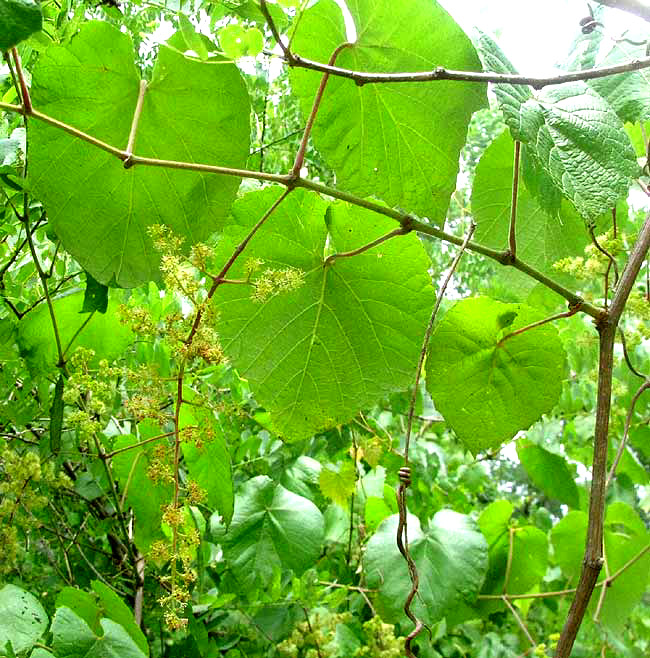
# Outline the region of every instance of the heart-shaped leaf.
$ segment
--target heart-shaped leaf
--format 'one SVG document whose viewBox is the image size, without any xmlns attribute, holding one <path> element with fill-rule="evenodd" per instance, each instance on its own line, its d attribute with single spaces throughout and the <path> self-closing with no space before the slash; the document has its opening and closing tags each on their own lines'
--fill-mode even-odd
<svg viewBox="0 0 650 658">
<path fill-rule="evenodd" d="M 265 476 L 258 476 L 246 482 L 236 497 L 234 515 L 228 531 L 223 538 L 217 538 L 224 544 L 224 554 L 243 587 L 263 587 L 272 580 L 274 570 L 279 568 L 290 569 L 299 575 L 306 569 L 313 566 L 319 556 L 324 537 L 324 521 L 321 512 L 310 500 L 292 493 Z"/>
<path fill-rule="evenodd" d="M 321 429 L 348 421 L 359 410 L 412 383 L 426 323 L 435 299 L 428 272 L 429 260 L 415 235 L 402 235 L 353 257 L 339 258 L 324 267 L 325 246 L 340 253 L 356 249 L 395 228 L 395 223 L 370 211 L 340 203 L 329 206 L 314 193 L 298 189 L 287 197 L 249 244 L 246 253 L 250 262 L 257 260 L 263 263 L 254 277 L 258 290 L 273 289 L 274 278 L 300 273 L 301 286 L 262 297 L 253 295 L 250 286 L 236 285 L 221 286 L 215 298 L 219 314 L 217 326 L 224 349 L 242 376 L 248 380 L 257 400 L 272 413 L 275 427 L 285 438 L 304 438 Z M 233 207 L 234 221 L 225 231 L 220 253 L 222 262 L 282 192 L 276 186 L 248 194 Z M 228 275 L 237 280 L 247 276 L 246 257 L 242 257 Z"/>
<path fill-rule="evenodd" d="M 484 537 L 477 529 L 475 523 L 467 516 L 448 510 L 442 510 L 435 515 L 426 531 L 422 530 L 418 518 L 410 515 L 407 520 L 409 549 L 418 569 L 420 583 L 419 594 L 414 600 L 412 608 L 418 617 L 430 624 L 435 623 L 448 612 L 473 596 L 480 590 L 486 572 L 488 547 Z M 379 590 L 376 602 L 380 613 L 385 620 L 394 622 L 407 620 L 403 612 L 404 602 L 411 588 L 406 562 L 397 547 L 395 541 L 398 516 L 393 515 L 382 522 L 377 532 L 371 537 L 363 560 L 368 586 Z"/>
<path fill-rule="evenodd" d="M 238 188 L 239 178 L 139 165 L 128 169 L 114 156 L 53 126 L 34 120 L 29 122 L 30 162 L 30 184 L 44 204 L 57 235 L 67 249 L 97 281 L 129 288 L 159 277 L 157 257 L 146 229 L 153 224 L 166 224 L 189 245 L 202 240 L 215 231 L 226 216 Z M 139 156 L 242 168 L 249 152 L 249 103 L 244 83 L 235 66 L 221 61 L 199 62 L 171 48 L 161 45 L 151 81 L 147 86 L 134 149 Z M 33 107 L 122 150 L 126 148 L 140 89 L 140 77 L 134 63 L 131 39 L 107 23 L 94 22 L 84 25 L 68 46 L 52 46 L 40 57 L 33 74 Z"/>
<path fill-rule="evenodd" d="M 565 354 L 555 328 L 547 324 L 507 338 L 508 334 L 542 319 L 537 310 L 522 304 L 504 304 L 485 297 L 477 297 L 458 302 L 443 318 L 432 335 L 431 346 L 426 366 L 427 386 L 437 408 L 462 441 L 473 453 L 495 448 L 515 435 L 518 430 L 526 429 L 554 406 L 560 396 L 565 360 Z M 518 315 L 509 327 L 501 328 L 498 319 L 511 310 Z"/>
</svg>

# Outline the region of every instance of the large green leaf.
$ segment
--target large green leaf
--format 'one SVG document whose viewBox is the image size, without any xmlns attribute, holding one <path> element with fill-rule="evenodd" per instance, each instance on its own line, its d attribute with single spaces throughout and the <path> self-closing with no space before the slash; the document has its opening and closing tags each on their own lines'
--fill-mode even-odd
<svg viewBox="0 0 650 658">
<path fill-rule="evenodd" d="M 0 4 L 0 50 L 8 50 L 34 33 L 42 29 L 42 14 L 39 4 L 32 0 L 3 0 Z"/>
<path fill-rule="evenodd" d="M 57 609 L 52 622 L 51 632 L 53 637 L 52 644 L 57 658 L 146 658 L 147 654 L 141 651 L 127 632 L 121 625 L 107 618 L 101 620 L 101 632 L 96 634 L 83 620 L 67 607 L 62 607 Z"/>
<path fill-rule="evenodd" d="M 407 520 L 409 549 L 418 569 L 420 583 L 418 596 L 414 599 L 412 608 L 417 616 L 431 625 L 442 618 L 446 613 L 477 594 L 483 582 L 487 565 L 487 544 L 473 521 L 467 516 L 443 509 L 435 515 L 426 531 L 422 530 L 417 517 L 409 515 Z M 378 610 L 384 619 L 391 622 L 404 621 L 403 604 L 411 588 L 406 562 L 396 546 L 397 514 L 383 521 L 368 543 L 363 560 L 368 586 L 379 590 L 376 602 Z"/>
<path fill-rule="evenodd" d="M 510 527 L 510 517 L 513 511 L 512 505 L 507 501 L 495 501 L 483 511 L 479 520 L 479 526 L 489 544 L 489 565 L 482 594 L 500 594 L 506 591 L 510 594 L 520 594 L 529 592 L 534 586 L 540 583 L 546 572 L 548 559 L 548 541 L 545 533 L 531 525 Z M 482 601 L 481 606 L 484 611 L 502 608 L 502 602 Z M 505 582 L 509 553 L 511 557 L 507 586 Z M 512 541 L 512 551 L 509 550 Z"/>
<path fill-rule="evenodd" d="M 14 585 L 6 584 L 0 591 L 0 653 L 4 652 L 8 642 L 15 653 L 28 650 L 37 642 L 46 630 L 48 625 L 48 618 L 45 611 L 37 599 L 30 593 Z"/>
<path fill-rule="evenodd" d="M 149 443 L 139 448 L 134 448 L 115 455 L 112 460 L 113 471 L 122 491 L 126 493 L 125 501 L 127 506 L 132 508 L 135 516 L 135 530 L 134 537 L 136 545 L 142 553 L 147 553 L 153 541 L 164 537 L 161 526 L 161 520 L 162 514 L 161 507 L 172 499 L 173 487 L 170 483 L 154 482 L 148 475 L 147 470 L 153 458 L 152 452 L 156 443 Z M 116 439 L 114 446 L 116 450 L 127 448 L 138 443 L 137 438 L 131 435 L 125 435 Z"/>
<path fill-rule="evenodd" d="M 476 84 L 460 85 L 450 82 L 382 84 L 358 86 L 350 80 L 332 77 L 328 83 L 313 130 L 314 143 L 335 171 L 340 186 L 362 196 L 374 196 L 429 217 L 436 223 L 443 223 L 450 196 L 455 188 L 459 154 L 466 136 L 467 125 L 473 112 L 485 104 L 485 86 Z M 359 71 L 392 72 L 432 70 L 439 66 L 455 69 L 480 70 L 480 64 L 470 41 L 448 14 L 433 0 L 415 0 L 397 3 L 390 0 L 354 0 L 347 3 L 358 34 L 355 44 L 343 50 L 336 61 L 337 65 Z M 347 40 L 342 12 L 333 0 L 321 0 L 302 15 L 293 43 L 297 53 L 326 63 L 335 48 Z M 309 114 L 321 77 L 317 72 L 292 69 L 291 82 L 305 114 Z"/>
<path fill-rule="evenodd" d="M 251 242 L 246 251 L 228 275 L 236 279 L 245 277 L 246 258 L 262 259 L 266 268 L 277 270 L 298 269 L 304 273 L 303 285 L 256 302 L 249 287 L 240 285 L 221 286 L 215 298 L 220 315 L 217 326 L 225 351 L 241 374 L 248 379 L 257 400 L 273 414 L 274 426 L 286 438 L 303 438 L 320 429 L 348 421 L 360 408 L 373 404 L 393 391 L 404 389 L 412 382 L 428 315 L 435 300 L 428 272 L 429 260 L 415 235 L 400 236 L 352 258 L 340 258 L 323 267 L 325 246 L 340 253 L 359 247 L 395 228 L 395 223 L 369 211 L 342 203 L 330 205 L 325 222 L 326 205 L 316 194 L 297 189 L 284 201 Z M 219 258 L 225 261 L 235 246 L 279 196 L 280 189 L 273 187 L 250 193 L 234 205 L 234 223 L 225 231 Z"/>
<path fill-rule="evenodd" d="M 516 231 L 517 256 L 530 265 L 564 284 L 572 284 L 571 277 L 559 273 L 552 268 L 553 264 L 563 258 L 571 256 L 581 256 L 589 238 L 583 222 L 568 201 L 562 202 L 558 215 L 545 212 L 525 186 L 520 184 L 518 191 Z M 507 249 L 511 210 L 514 143 L 507 130 L 491 143 L 479 161 L 472 191 L 472 212 L 477 225 L 475 237 L 478 242 L 497 249 Z M 510 279 L 516 276 L 518 280 L 532 286 L 535 282 L 523 274 L 507 270 L 502 274 Z"/>
<path fill-rule="evenodd" d="M 555 328 L 548 324 L 532 329 L 500 342 L 507 334 L 542 319 L 536 310 L 522 304 L 502 304 L 483 296 L 460 301 L 446 314 L 433 333 L 426 368 L 428 389 L 438 410 L 463 442 L 473 453 L 494 448 L 513 437 L 517 431 L 527 428 L 544 413 L 550 411 L 559 398 L 564 371 L 565 354 Z"/>
<path fill-rule="evenodd" d="M 572 473 L 565 459 L 561 456 L 550 452 L 530 441 L 522 439 L 517 442 L 517 453 L 521 462 L 532 482 L 550 498 L 557 500 L 575 509 L 579 507 L 579 493 Z"/>
<path fill-rule="evenodd" d="M 49 220 L 65 247 L 98 282 L 132 287 L 159 277 L 157 257 L 147 233 L 148 225 L 165 223 L 190 244 L 202 240 L 218 228 L 228 211 L 239 184 L 238 178 L 142 166 L 125 169 L 117 158 L 54 127 L 38 121 L 29 122 L 31 186 L 47 208 Z M 161 45 L 152 78 L 146 90 L 134 151 L 141 156 L 237 167 L 244 166 L 249 150 L 249 104 L 243 81 L 235 66 L 224 62 L 201 62 L 185 57 L 175 50 Z M 86 24 L 68 46 L 53 46 L 40 57 L 33 76 L 33 104 L 38 109 L 119 148 L 126 148 L 140 83 L 130 38 L 109 24 L 96 22 Z"/>
<path fill-rule="evenodd" d="M 310 501 L 289 491 L 266 476 L 258 476 L 246 482 L 236 497 L 234 514 L 229 530 L 222 539 L 225 557 L 243 588 L 264 587 L 271 582 L 274 570 L 281 568 L 293 570 L 297 575 L 314 565 L 320 553 L 324 537 L 324 519 L 318 508 Z"/>
<path fill-rule="evenodd" d="M 561 193 L 571 200 L 582 217 L 590 224 L 600 215 L 615 206 L 620 199 L 626 196 L 633 179 L 640 173 L 634 151 L 620 119 L 610 105 L 586 83 L 580 81 L 545 88 L 534 97 L 529 90 L 523 91 L 514 85 L 495 85 L 495 92 L 513 137 L 526 145 L 527 154 Z M 486 65 L 492 65 L 497 72 L 514 72 L 513 67 L 495 43 L 485 35 L 481 35 L 479 52 Z"/>
<path fill-rule="evenodd" d="M 67 351 L 66 359 L 79 347 L 94 350 L 96 355 L 93 361 L 94 365 L 101 359 L 113 360 L 122 356 L 127 348 L 134 341 L 134 335 L 128 327 L 121 323 L 118 317 L 119 301 L 114 297 L 110 300 L 106 314 L 95 313 L 89 320 L 88 314 L 81 314 L 84 295 L 80 292 L 53 300 L 53 306 L 62 348 Z M 59 358 L 49 309 L 46 304 L 42 304 L 33 311 L 29 313 L 19 322 L 17 342 L 31 372 L 47 372 L 53 369 Z"/>
</svg>

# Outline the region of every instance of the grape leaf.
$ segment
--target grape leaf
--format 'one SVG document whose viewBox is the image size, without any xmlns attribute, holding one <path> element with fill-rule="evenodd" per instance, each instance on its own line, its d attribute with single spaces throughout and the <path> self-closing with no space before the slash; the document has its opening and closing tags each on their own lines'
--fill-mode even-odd
<svg viewBox="0 0 650 658">
<path fill-rule="evenodd" d="M 122 626 L 110 619 L 105 618 L 101 619 L 101 632 L 96 634 L 83 619 L 77 616 L 73 611 L 66 607 L 62 607 L 57 609 L 52 622 L 52 646 L 57 658 L 146 658 L 146 656 Z"/>
<path fill-rule="evenodd" d="M 407 208 L 440 224 L 444 219 L 450 196 L 455 188 L 460 150 L 465 140 L 468 122 L 473 112 L 485 105 L 485 85 L 458 85 L 452 82 L 382 84 L 358 86 L 351 80 L 330 77 L 313 129 L 314 143 L 337 174 L 337 184 L 361 196 L 377 196 L 389 204 Z M 431 0 L 396 3 L 389 0 L 355 0 L 347 4 L 353 18 L 358 36 L 356 42 L 342 51 L 336 61 L 336 65 L 358 71 L 387 72 L 432 70 L 439 66 L 467 70 L 480 70 L 480 64 L 470 41 L 443 8 Z M 333 0 L 321 0 L 303 14 L 293 41 L 296 51 L 306 57 L 327 63 L 335 48 L 347 41 L 342 12 Z M 306 116 L 310 111 L 322 74 L 293 68 L 289 78 Z"/>
<path fill-rule="evenodd" d="M 442 510 L 435 515 L 426 531 L 422 530 L 417 517 L 409 515 L 407 522 L 410 552 L 417 566 L 420 581 L 419 594 L 413 601 L 412 609 L 418 617 L 431 624 L 442 618 L 446 612 L 478 593 L 483 581 L 487 566 L 487 543 L 470 517 L 448 510 Z M 393 515 L 383 521 L 368 543 L 363 560 L 368 586 L 379 590 L 376 602 L 378 611 L 385 620 L 393 622 L 406 621 L 403 611 L 404 602 L 411 588 L 406 562 L 396 546 L 395 540 L 398 516 Z"/>
<path fill-rule="evenodd" d="M 48 625 L 48 617 L 38 600 L 30 593 L 12 584 L 6 584 L 0 591 L 0 652 L 3 652 L 8 642 L 15 653 L 20 653 L 29 649 L 37 642 L 46 630 Z"/>
<path fill-rule="evenodd" d="M 314 564 L 319 555 L 324 538 L 324 519 L 318 508 L 309 500 L 295 494 L 276 484 L 267 476 L 258 476 L 247 481 L 236 496 L 234 514 L 229 530 L 221 540 L 225 556 L 243 587 L 250 588 L 264 586 L 272 580 L 274 569 L 280 568 L 291 569 L 298 575 Z"/>
<path fill-rule="evenodd" d="M 529 89 L 524 92 L 515 85 L 503 84 L 495 85 L 494 89 L 513 137 L 525 144 L 527 154 L 561 193 L 571 200 L 582 217 L 590 225 L 603 213 L 612 208 L 627 192 L 639 169 L 633 148 L 617 114 L 604 99 L 584 82 L 579 81 L 545 88 L 534 97 Z M 496 72 L 514 72 L 513 67 L 499 48 L 487 35 L 481 34 L 479 41 L 479 53 L 487 67 L 491 65 Z"/>
<path fill-rule="evenodd" d="M 110 300 L 105 314 L 96 313 L 89 319 L 89 315 L 81 314 L 84 295 L 80 292 L 53 300 L 53 306 L 62 347 L 64 351 L 71 345 L 65 357 L 69 357 L 78 346 L 95 351 L 96 355 L 92 361 L 93 366 L 101 359 L 112 360 L 121 356 L 134 339 L 134 335 L 129 328 L 120 322 L 117 315 L 119 303 L 115 297 Z M 42 304 L 19 321 L 17 342 L 31 371 L 44 373 L 53 369 L 59 359 L 49 310 L 46 304 Z"/>
<path fill-rule="evenodd" d="M 555 328 L 547 324 L 522 333 L 499 343 L 507 334 L 541 319 L 537 311 L 523 304 L 505 304 L 483 297 L 459 301 L 442 319 L 432 335 L 426 367 L 427 387 L 437 408 L 464 444 L 474 453 L 495 448 L 513 437 L 518 430 L 526 429 L 544 413 L 550 411 L 559 398 L 565 366 L 565 354 Z M 506 329 L 499 328 L 498 318 L 508 311 L 517 312 L 516 320 Z"/>
<path fill-rule="evenodd" d="M 68 252 L 100 283 L 131 287 L 159 278 L 159 257 L 153 248 L 146 229 L 153 224 L 166 224 L 189 245 L 202 240 L 219 228 L 229 209 L 239 185 L 239 178 L 137 165 L 127 170 L 115 156 L 40 121 L 30 121 L 28 130 L 30 146 L 30 183 L 36 195 L 43 201 L 54 230 Z M 200 62 L 162 45 L 146 92 L 134 150 L 140 156 L 239 167 L 245 164 L 249 149 L 249 105 L 244 83 L 235 66 L 221 61 Z M 35 108 L 119 148 L 126 148 L 140 83 L 130 38 L 108 23 L 86 23 L 68 46 L 52 46 L 39 59 L 33 74 L 32 98 Z"/>
<path fill-rule="evenodd" d="M 249 384 L 258 401 L 272 413 L 274 426 L 285 438 L 299 439 L 352 418 L 358 410 L 396 391 L 406 388 L 412 381 L 428 316 L 434 300 L 425 252 L 415 235 L 400 236 L 352 258 L 340 258 L 323 267 L 326 240 L 332 250 L 343 252 L 359 247 L 395 228 L 395 223 L 367 210 L 341 203 L 328 206 L 314 193 L 296 189 L 279 207 L 250 243 L 246 251 L 249 259 L 262 259 L 264 264 L 257 276 L 264 278 L 266 269 L 297 269 L 304 273 L 302 286 L 256 302 L 248 285 L 221 286 L 215 296 L 219 317 L 217 326 L 225 352 Z M 281 194 L 277 186 L 250 193 L 233 206 L 234 222 L 224 232 L 219 258 L 224 263 L 236 245 Z M 240 258 L 227 276 L 237 279 L 247 276 L 245 258 Z"/>
</svg>

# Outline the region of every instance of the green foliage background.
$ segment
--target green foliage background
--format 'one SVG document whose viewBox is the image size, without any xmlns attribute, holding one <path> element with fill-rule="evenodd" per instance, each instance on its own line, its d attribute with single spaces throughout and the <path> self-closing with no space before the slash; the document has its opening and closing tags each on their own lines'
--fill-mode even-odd
<svg viewBox="0 0 650 658">
<path fill-rule="evenodd" d="M 648 69 L 555 86 L 498 85 L 446 80 L 369 84 L 334 74 L 327 82 L 310 133 L 305 131 L 323 75 L 304 61 L 326 62 L 347 37 L 343 14 L 332 0 L 112 2 L 11 0 L 0 3 L 0 357 L 0 656 L 41 658 L 242 657 L 315 658 L 401 656 L 413 626 L 402 610 L 412 582 L 395 540 L 399 517 L 395 491 L 407 449 L 412 482 L 406 494 L 408 542 L 421 581 L 412 609 L 428 628 L 414 643 L 415 656 L 495 658 L 553 654 L 582 566 L 588 521 L 598 365 L 598 322 L 643 226 L 645 209 L 631 190 L 647 188 Z M 617 463 L 606 492 L 604 565 L 572 655 L 642 657 L 650 653 L 650 408 L 649 404 L 650 287 L 647 261 L 629 296 L 615 353 L 608 466 Z M 347 4 L 358 38 L 337 54 L 335 66 L 363 73 L 409 73 L 446 69 L 516 73 L 505 53 L 486 33 L 468 36 L 436 1 L 353 0 Z M 649 30 L 612 41 L 607 12 L 599 8 L 594 30 L 579 29 L 563 68 L 573 71 L 644 58 Z M 425 332 L 446 272 L 469 230 L 476 229 L 436 316 L 421 379 L 412 395 Z M 302 60 L 284 65 L 268 17 Z M 509 249 L 513 180 L 517 189 L 516 256 Z M 174 35 L 157 44 L 157 28 L 172 25 Z M 23 82 L 34 109 L 23 113 Z M 514 166 L 515 140 L 521 144 L 521 162 Z"/>
</svg>

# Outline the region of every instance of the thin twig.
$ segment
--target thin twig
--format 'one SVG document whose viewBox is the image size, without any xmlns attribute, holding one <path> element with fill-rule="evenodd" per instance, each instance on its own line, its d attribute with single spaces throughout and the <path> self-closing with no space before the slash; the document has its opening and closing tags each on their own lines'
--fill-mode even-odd
<svg viewBox="0 0 650 658">
<path fill-rule="evenodd" d="M 623 354 L 626 364 L 632 373 L 636 376 L 642 379 L 646 379 L 648 376 L 638 371 L 632 363 L 628 352 L 626 342 L 625 335 L 623 331 L 619 325 L 618 329 L 621 342 L 623 350 Z"/>
<path fill-rule="evenodd" d="M 138 127 L 142 111 L 145 95 L 147 88 L 147 83 L 145 80 L 141 80 L 139 88 L 139 92 L 133 117 L 126 149 L 127 157 L 124 161 L 124 168 L 129 168 L 131 166 L 131 157 L 133 153 Z"/>
<path fill-rule="evenodd" d="M 624 432 L 618 448 L 616 456 L 613 462 L 607 478 L 605 487 L 608 488 L 613 478 L 626 446 L 631 421 L 637 401 L 644 392 L 650 388 L 650 379 L 646 379 L 637 390 L 631 402 L 626 418 L 624 428 Z"/>
<path fill-rule="evenodd" d="M 323 262 L 323 268 L 329 265 L 336 259 L 352 257 L 360 254 L 396 236 L 408 234 L 411 229 L 403 227 L 400 227 L 356 249 L 346 252 L 340 252 L 329 255 Z"/>
<path fill-rule="evenodd" d="M 537 642 L 533 638 L 529 630 L 524 622 L 518 613 L 516 609 L 511 603 L 507 595 L 502 595 L 502 599 L 510 611 L 513 615 L 518 625 L 530 643 L 532 647 L 537 647 Z"/>
<path fill-rule="evenodd" d="M 505 574 L 504 578 L 503 595 L 506 596 L 508 588 L 511 572 L 513 556 L 514 552 L 514 541 L 515 529 L 511 526 L 508 533 L 509 535 L 509 542 L 507 560 Z"/>
<path fill-rule="evenodd" d="M 411 647 L 411 643 L 420 633 L 424 627 L 423 622 L 411 611 L 410 606 L 419 589 L 419 577 L 416 564 L 409 551 L 407 525 L 406 490 L 410 485 L 409 448 L 414 413 L 422 368 L 432 333 L 435 319 L 449 282 L 455 271 L 476 227 L 473 222 L 469 228 L 459 251 L 453 261 L 439 291 L 424 337 L 415 373 L 415 379 L 408 414 L 404 454 L 404 465 L 399 472 L 400 484 L 396 493 L 399 513 L 396 542 L 399 550 L 406 561 L 412 586 L 404 605 L 404 611 L 407 616 L 414 624 L 414 628 L 407 637 L 405 643 L 405 651 L 408 658 L 414 657 Z"/>
<path fill-rule="evenodd" d="M 329 73 L 324 73 L 318 88 L 304 131 L 295 159 L 291 172 L 293 176 L 298 177 L 304 162 L 307 145 L 315 119 L 317 115 L 327 83 L 330 77 Z M 333 66 L 341 51 L 345 48 L 353 45 L 347 42 L 340 45 L 335 49 L 330 57 L 328 64 Z"/>
<path fill-rule="evenodd" d="M 518 194 L 519 174 L 520 150 L 521 142 L 515 139 L 514 146 L 513 179 L 512 187 L 511 210 L 509 229 L 509 251 L 513 258 L 513 260 L 516 256 L 516 221 Z"/>
<path fill-rule="evenodd" d="M 554 315 L 539 321 L 530 324 L 520 328 L 506 335 L 497 343 L 496 347 L 500 348 L 506 340 L 507 340 L 523 333 L 559 319 L 571 317 L 581 310 L 581 306 L 577 305 L 570 308 L 568 311 Z"/>
<path fill-rule="evenodd" d="M 105 453 L 104 458 L 109 459 L 117 455 L 130 450 L 142 447 L 144 445 L 165 438 L 172 436 L 176 433 L 172 431 L 152 437 L 146 439 L 119 449 L 114 450 L 108 453 Z"/>
<path fill-rule="evenodd" d="M 614 269 L 615 275 L 614 285 L 618 284 L 619 275 L 618 266 L 615 259 L 611 253 L 610 253 L 599 244 L 595 236 L 594 229 L 592 226 L 589 230 L 589 232 L 592 242 L 598 251 L 599 251 L 608 258 L 610 262 Z M 607 290 L 606 295 L 607 297 Z"/>
<path fill-rule="evenodd" d="M 74 342 L 79 335 L 91 320 L 93 317 L 96 311 L 94 310 L 87 314 L 87 316 L 82 323 L 75 332 L 69 341 L 63 353 L 63 360 L 65 357 L 68 353 Z"/>
<path fill-rule="evenodd" d="M 284 59 L 290 64 L 294 61 L 293 55 L 288 47 L 284 43 L 268 9 L 266 0 L 261 0 L 260 4 L 260 8 L 263 15 L 273 36 L 284 55 Z"/>
<path fill-rule="evenodd" d="M 357 85 L 362 86 L 366 84 L 450 81 L 491 83 L 498 84 L 527 85 L 539 90 L 546 86 L 556 85 L 572 82 L 595 79 L 628 72 L 640 70 L 650 67 L 650 57 L 636 59 L 614 66 L 592 68 L 553 76 L 537 77 L 506 73 L 481 72 L 450 70 L 440 67 L 427 71 L 389 73 L 357 71 L 325 64 L 291 53 L 289 58 L 283 57 L 289 66 L 313 70 L 353 80 Z"/>
</svg>

